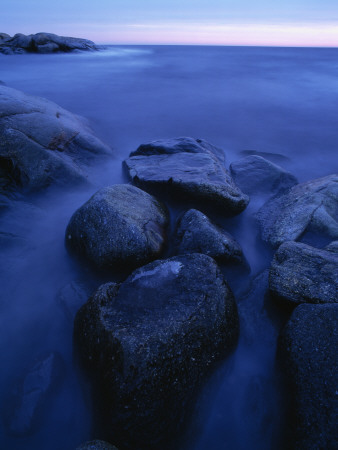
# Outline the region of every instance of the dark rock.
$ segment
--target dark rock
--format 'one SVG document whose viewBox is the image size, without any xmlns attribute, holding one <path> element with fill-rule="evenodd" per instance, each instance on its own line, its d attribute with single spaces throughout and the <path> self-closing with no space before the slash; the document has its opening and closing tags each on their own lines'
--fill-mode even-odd
<svg viewBox="0 0 338 450">
<path fill-rule="evenodd" d="M 100 440 L 92 440 L 94 441 L 89 441 L 84 443 L 75 449 L 78 450 L 118 450 L 116 447 L 104 441 Z"/>
<path fill-rule="evenodd" d="M 337 423 L 337 381 L 338 365 L 337 361 L 338 327 L 338 304 L 315 305 L 303 304 L 295 309 L 279 340 L 279 356 L 281 360 L 286 382 L 290 392 L 291 403 L 287 412 L 289 432 L 288 441 L 283 448 L 312 450 L 323 449 L 334 449 L 338 447 Z"/>
<path fill-rule="evenodd" d="M 108 431 L 118 446 L 125 448 L 152 449 L 166 448 L 165 444 L 175 437 L 181 428 L 187 411 L 197 389 L 214 363 L 224 357 L 234 345 L 238 336 L 238 318 L 236 305 L 232 294 L 214 260 L 203 254 L 193 254 L 153 262 L 135 271 L 120 285 L 109 283 L 100 287 L 94 296 L 80 310 L 75 318 L 74 332 L 75 344 L 83 364 L 92 372 L 100 389 Z"/>
<path fill-rule="evenodd" d="M 49 33 L 39 33 L 32 35 L 26 35 L 19 33 L 11 37 L 1 32 L 0 37 L 0 53 L 10 54 L 17 53 L 45 53 L 66 52 L 70 52 L 76 50 L 86 51 L 90 50 L 92 51 L 98 49 L 95 44 L 91 41 L 84 39 L 60 36 Z"/>
<path fill-rule="evenodd" d="M 12 188 L 32 191 L 44 188 L 52 184 L 67 185 L 87 181 L 87 165 L 99 156 L 112 156 L 111 149 L 94 136 L 81 118 L 72 114 L 46 99 L 29 96 L 19 91 L 0 85 L 0 175 L 2 191 Z"/>
<path fill-rule="evenodd" d="M 328 244 L 325 248 L 326 251 L 335 252 L 333 253 L 338 253 L 338 240 L 336 241 L 332 241 L 329 245 Z"/>
<path fill-rule="evenodd" d="M 285 241 L 298 240 L 307 232 L 313 232 L 331 239 L 338 239 L 338 175 L 331 175 L 326 177 L 314 180 L 294 186 L 288 192 L 281 196 L 273 198 L 267 201 L 259 211 L 257 217 L 260 223 L 262 239 L 268 242 L 273 246 L 278 246 Z"/>
<path fill-rule="evenodd" d="M 270 270 L 269 282 L 270 292 L 277 297 L 297 304 L 306 302 L 311 303 L 331 303 L 338 302 L 338 256 L 336 253 L 311 247 L 305 244 L 290 241 L 281 245 L 277 251 L 272 262 Z"/>
<path fill-rule="evenodd" d="M 170 140 L 158 141 L 140 146 L 136 152 L 131 153 L 131 157 L 124 161 L 124 166 L 127 170 L 133 183 L 143 189 L 153 192 L 161 191 L 178 198 L 194 202 L 211 205 L 220 209 L 222 213 L 233 214 L 239 213 L 245 209 L 248 203 L 249 199 L 235 184 L 223 165 L 221 158 L 223 154 L 216 148 L 204 141 L 187 138 L 179 138 Z"/>
<path fill-rule="evenodd" d="M 234 162 L 230 166 L 230 171 L 233 178 L 236 183 L 244 193 L 249 194 L 260 193 L 260 192 L 272 194 L 286 190 L 298 183 L 297 179 L 290 173 L 286 171 L 279 166 L 257 155 L 251 155 Z"/>
<path fill-rule="evenodd" d="M 63 375 L 63 361 L 61 357 L 58 353 L 52 352 L 34 364 L 26 374 L 23 379 L 22 383 L 17 386 L 13 395 L 8 402 L 4 418 L 8 434 L 21 435 L 27 435 L 33 432 L 35 428 L 38 428 L 41 415 L 45 414 L 50 400 L 50 395 L 58 385 Z"/>
<path fill-rule="evenodd" d="M 243 262 L 244 259 L 242 249 L 232 236 L 213 223 L 202 212 L 192 209 L 184 214 L 179 221 L 175 233 L 175 237 L 178 242 L 177 250 L 176 254 L 202 253 L 207 255 L 219 262 Z"/>
<path fill-rule="evenodd" d="M 165 242 L 165 228 L 168 222 L 168 215 L 163 205 L 150 195 L 135 187 L 127 184 L 110 186 L 99 191 L 74 213 L 66 229 L 66 244 L 68 249 L 83 257 L 99 268 L 134 268 L 159 257 Z"/>
</svg>

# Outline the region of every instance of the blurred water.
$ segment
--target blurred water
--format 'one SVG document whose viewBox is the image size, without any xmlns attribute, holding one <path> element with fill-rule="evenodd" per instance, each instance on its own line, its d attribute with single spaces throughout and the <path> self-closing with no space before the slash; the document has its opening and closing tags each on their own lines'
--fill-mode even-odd
<svg viewBox="0 0 338 450">
<path fill-rule="evenodd" d="M 110 47 L 102 52 L 58 55 L 0 55 L 0 80 L 29 94 L 45 97 L 76 113 L 86 117 L 97 135 L 115 149 L 116 159 L 103 167 L 93 168 L 91 175 L 92 187 L 84 191 L 52 192 L 30 204 L 18 203 L 16 208 L 1 217 L 0 231 L 14 234 L 18 237 L 12 246 L 2 248 L 0 317 L 2 368 L 0 375 L 0 398 L 2 405 L 12 383 L 33 360 L 46 351 L 58 350 L 66 361 L 66 376 L 40 431 L 26 438 L 9 437 L 0 424 L 0 449 L 70 450 L 91 435 L 90 407 L 83 398 L 72 362 L 72 322 L 59 301 L 57 293 L 70 283 L 78 281 L 91 291 L 103 280 L 71 261 L 64 248 L 64 230 L 71 215 L 98 187 L 125 181 L 121 168 L 121 161 L 142 142 L 166 137 L 189 136 L 205 139 L 225 149 L 228 163 L 238 158 L 246 151 L 274 153 L 282 166 L 291 171 L 302 181 L 328 174 L 338 170 L 337 147 L 338 49 L 296 49 L 213 47 L 164 47 Z M 191 449 L 272 449 L 280 427 L 278 388 L 275 379 L 274 357 L 278 324 L 270 316 L 266 307 L 264 274 L 255 284 L 251 279 L 269 265 L 272 253 L 259 239 L 253 216 L 263 199 L 253 198 L 247 210 L 235 219 L 219 219 L 241 244 L 251 268 L 251 273 L 225 271 L 238 299 L 241 319 L 241 337 L 237 351 L 217 372 L 201 394 L 184 447 Z"/>
</svg>

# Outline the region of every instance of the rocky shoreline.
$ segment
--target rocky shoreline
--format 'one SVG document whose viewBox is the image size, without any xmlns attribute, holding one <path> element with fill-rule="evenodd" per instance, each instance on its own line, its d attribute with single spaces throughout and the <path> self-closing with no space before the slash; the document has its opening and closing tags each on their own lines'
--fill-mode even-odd
<svg viewBox="0 0 338 450">
<path fill-rule="evenodd" d="M 75 261 L 111 275 L 122 269 L 128 273 L 123 281 L 104 283 L 77 312 L 74 324 L 74 344 L 80 364 L 89 375 L 97 395 L 95 406 L 99 408 L 106 439 L 121 449 L 170 448 L 171 442 L 184 428 L 186 416 L 205 379 L 234 349 L 240 332 L 236 300 L 221 270 L 223 265 L 245 268 L 247 264 L 240 244 L 221 226 L 208 217 L 208 211 L 213 210 L 216 216 L 228 217 L 241 214 L 249 203 L 249 197 L 263 191 L 268 199 L 256 214 L 262 238 L 275 253 L 270 267 L 268 292 L 279 307 L 294 310 L 279 338 L 277 355 L 292 400 L 286 412 L 292 423 L 287 434 L 288 448 L 334 448 L 336 440 L 333 423 L 336 395 L 333 379 L 338 365 L 332 341 L 337 338 L 338 266 L 337 251 L 338 229 L 338 174 L 299 184 L 294 175 L 261 156 L 248 156 L 232 163 L 229 172 L 225 166 L 225 155 L 222 150 L 203 140 L 183 137 L 141 144 L 122 164 L 132 183 L 104 187 L 74 212 L 65 231 L 65 244 Z M 98 159 L 113 158 L 112 149 L 95 137 L 82 119 L 46 100 L 29 96 L 0 84 L 0 194 L 3 208 L 15 208 L 16 201 L 57 186 L 67 187 L 87 182 L 91 164 Z M 25 375 L 15 401 L 17 406 L 6 419 L 12 434 L 31 432 L 54 384 L 54 361 L 59 359 L 53 353 L 36 364 Z M 171 219 L 176 224 L 173 234 L 168 233 L 171 200 L 180 201 L 184 213 Z M 97 441 L 79 448 L 111 448 Z M 51 368 L 40 375 L 43 365 Z M 40 379 L 39 386 L 28 380 Z"/>
</svg>

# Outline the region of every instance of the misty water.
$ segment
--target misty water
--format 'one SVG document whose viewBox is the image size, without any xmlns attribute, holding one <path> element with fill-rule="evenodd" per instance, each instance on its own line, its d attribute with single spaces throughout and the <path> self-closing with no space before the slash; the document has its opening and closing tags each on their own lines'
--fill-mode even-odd
<svg viewBox="0 0 338 450">
<path fill-rule="evenodd" d="M 186 136 L 204 139 L 224 149 L 228 164 L 246 154 L 260 153 L 292 172 L 300 182 L 337 172 L 338 49 L 243 48 L 239 47 L 108 47 L 101 52 L 77 54 L 0 56 L 0 80 L 10 87 L 51 100 L 74 113 L 84 116 L 98 137 L 115 149 L 115 158 L 108 164 L 93 167 L 90 174 L 91 187 L 64 191 L 52 190 L 41 196 L 18 202 L 15 208 L 1 215 L 0 233 L 12 233 L 14 242 L 1 248 L 0 348 L 2 359 L 0 378 L 0 398 L 3 411 L 7 409 L 12 388 L 36 359 L 51 351 L 59 351 L 64 361 L 64 377 L 48 404 L 34 433 L 26 437 L 8 436 L 2 421 L 0 425 L 0 449 L 71 450 L 85 440 L 102 437 L 93 433 L 90 397 L 85 395 L 73 362 L 72 321 L 75 305 L 66 305 L 62 294 L 76 282 L 87 296 L 105 280 L 69 257 L 64 247 L 64 232 L 71 214 L 100 187 L 128 181 L 122 172 L 121 161 L 142 143 L 160 138 Z M 282 433 L 283 409 L 275 361 L 276 341 L 279 329 L 284 319 L 264 295 L 267 274 L 263 272 L 269 266 L 273 252 L 260 241 L 253 214 L 266 198 L 253 195 L 247 211 L 232 219 L 216 218 L 241 244 L 251 270 L 223 270 L 237 298 L 241 323 L 240 339 L 236 351 L 217 368 L 199 395 L 184 437 L 175 445 L 182 450 L 225 449 L 276 449 Z M 170 207 L 175 214 L 183 211 L 184 205 L 175 204 Z"/>
</svg>

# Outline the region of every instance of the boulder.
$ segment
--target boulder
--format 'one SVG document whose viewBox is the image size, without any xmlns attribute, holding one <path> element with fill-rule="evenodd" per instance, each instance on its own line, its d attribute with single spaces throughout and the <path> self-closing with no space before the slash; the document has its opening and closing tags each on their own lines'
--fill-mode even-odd
<svg viewBox="0 0 338 450">
<path fill-rule="evenodd" d="M 100 156 L 112 156 L 111 149 L 94 136 L 83 119 L 65 110 L 54 103 L 42 98 L 33 97 L 11 88 L 0 85 L 0 176 L 2 191 L 22 189 L 27 192 L 39 190 L 53 184 L 60 185 L 67 185 L 86 181 L 88 165 L 96 158 Z"/>
<path fill-rule="evenodd" d="M 333 241 L 325 247 L 325 250 L 333 252 L 338 253 L 338 240 L 334 241 Z"/>
<path fill-rule="evenodd" d="M 283 195 L 274 197 L 266 202 L 259 211 L 257 215 L 261 230 L 262 239 L 272 245 L 277 247 L 285 241 L 295 240 L 299 240 L 305 233 L 310 232 L 332 239 L 338 239 L 338 175 L 331 175 L 318 179 L 296 185 Z"/>
<path fill-rule="evenodd" d="M 180 219 L 177 225 L 175 233 L 175 238 L 178 243 L 176 254 L 202 253 L 210 256 L 219 262 L 243 262 L 244 258 L 242 250 L 240 246 L 231 235 L 210 221 L 209 218 L 199 211 L 194 209 L 189 209 Z"/>
<path fill-rule="evenodd" d="M 17 385 L 6 406 L 4 420 L 8 434 L 24 436 L 33 432 L 39 425 L 39 420 L 44 413 L 48 410 L 48 404 L 50 400 L 50 395 L 57 387 L 63 376 L 64 364 L 60 355 L 56 352 L 52 352 L 39 360 L 32 366 L 24 376 L 22 382 Z"/>
<path fill-rule="evenodd" d="M 287 190 L 298 183 L 297 179 L 290 173 L 286 171 L 279 166 L 258 155 L 250 155 L 232 163 L 230 166 L 230 171 L 233 178 L 236 183 L 244 193 L 249 195 L 262 192 L 271 194 Z"/>
<path fill-rule="evenodd" d="M 142 145 L 124 161 L 124 166 L 127 170 L 133 183 L 143 189 L 153 192 L 161 191 L 175 197 L 198 203 L 211 205 L 226 214 L 236 214 L 242 212 L 247 206 L 249 199 L 235 184 L 223 165 L 224 157 L 222 152 L 218 149 L 204 141 L 187 138 L 179 138 L 170 140 L 158 141 Z"/>
<path fill-rule="evenodd" d="M 102 408 L 108 434 L 120 448 L 156 449 L 163 448 L 178 434 L 195 393 L 211 367 L 232 349 L 238 338 L 238 316 L 234 298 L 215 261 L 206 255 L 193 254 L 155 261 L 135 271 L 121 284 L 110 283 L 103 285 L 77 314 L 74 325 L 75 347 L 82 362 L 93 376 L 100 390 Z"/>
<path fill-rule="evenodd" d="M 296 308 L 280 337 L 278 354 L 281 361 L 286 383 L 290 394 L 290 403 L 287 412 L 288 421 L 287 426 L 289 433 L 287 441 L 283 448 L 312 450 L 337 448 L 338 441 L 337 432 L 337 382 L 338 364 L 337 355 L 338 333 L 338 304 L 327 304 L 317 305 L 303 304 Z"/>
<path fill-rule="evenodd" d="M 77 446 L 76 450 L 118 450 L 116 447 L 104 441 L 100 440 L 95 440 L 91 441 L 88 441 L 82 444 L 78 447 Z"/>
<path fill-rule="evenodd" d="M 116 185 L 101 189 L 95 194 L 73 214 L 67 227 L 65 240 L 67 248 L 72 252 L 84 258 L 98 268 L 103 269 L 135 268 L 158 257 L 162 252 L 165 242 L 165 228 L 168 223 L 168 215 L 165 207 L 152 196 L 133 186 L 127 185 Z"/>
<path fill-rule="evenodd" d="M 330 251 L 315 248 L 305 244 L 291 241 L 281 245 L 277 251 L 273 259 L 270 270 L 269 281 L 269 286 L 271 294 L 281 299 L 286 300 L 295 304 L 304 303 L 338 303 L 338 254 Z"/>
<path fill-rule="evenodd" d="M 90 50 L 92 51 L 98 49 L 96 45 L 91 41 L 85 39 L 70 37 L 60 36 L 50 33 L 43 33 L 45 32 L 32 35 L 25 35 L 20 33 L 16 34 L 12 37 L 3 33 L 0 34 L 0 53 L 10 54 L 23 53 L 45 53 L 66 52 L 70 52 L 76 50 L 86 51 Z"/>
</svg>

